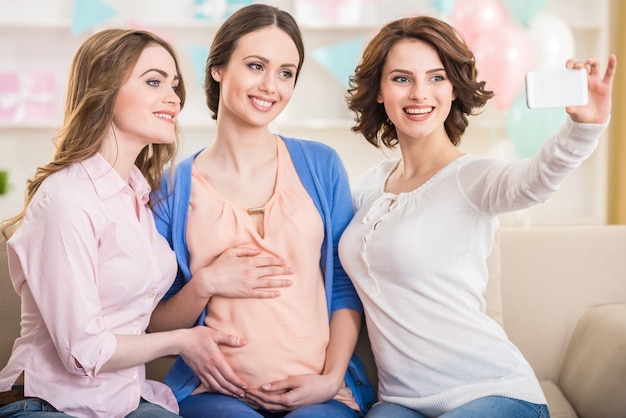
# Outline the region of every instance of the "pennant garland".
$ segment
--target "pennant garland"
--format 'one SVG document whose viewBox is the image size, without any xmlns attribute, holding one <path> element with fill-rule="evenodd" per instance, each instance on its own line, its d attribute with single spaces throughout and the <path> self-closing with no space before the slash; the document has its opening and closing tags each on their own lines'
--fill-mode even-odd
<svg viewBox="0 0 626 418">
<path fill-rule="evenodd" d="M 74 35 L 82 33 L 109 19 L 117 14 L 116 10 L 100 0 L 74 0 L 73 11 L 73 18 L 71 32 Z"/>
<path fill-rule="evenodd" d="M 365 44 L 365 38 L 360 37 L 347 41 L 334 44 L 330 46 L 316 49 L 312 51 L 313 57 L 347 89 L 349 86 L 349 78 L 354 72 L 355 68 L 359 61 L 361 52 Z"/>
<path fill-rule="evenodd" d="M 191 59 L 194 70 L 194 73 L 200 85 L 204 85 L 205 77 L 205 72 L 206 62 L 209 52 L 209 48 L 197 45 L 191 44 L 187 46 L 187 52 Z"/>
<path fill-rule="evenodd" d="M 220 22 L 228 17 L 233 13 L 240 8 L 254 3 L 254 0 L 195 0 L 194 7 L 195 12 L 194 13 L 195 18 L 200 19 L 204 19 L 213 22 Z"/>
<path fill-rule="evenodd" d="M 431 0 L 430 2 L 430 6 L 437 10 L 437 11 L 446 15 L 450 14 L 456 1 L 457 0 Z"/>
</svg>

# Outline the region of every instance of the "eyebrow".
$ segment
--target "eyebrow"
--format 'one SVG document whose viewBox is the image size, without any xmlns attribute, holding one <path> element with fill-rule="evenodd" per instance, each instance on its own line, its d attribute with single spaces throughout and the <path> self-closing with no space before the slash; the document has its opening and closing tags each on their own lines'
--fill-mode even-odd
<svg viewBox="0 0 626 418">
<path fill-rule="evenodd" d="M 255 55 L 252 55 L 244 57 L 244 60 L 251 59 L 251 58 L 260 60 L 261 61 L 266 64 L 270 61 L 268 59 L 261 56 Z M 296 69 L 297 67 L 297 65 L 288 63 L 280 65 L 282 68 L 289 67 Z"/>
<path fill-rule="evenodd" d="M 402 69 L 394 69 L 389 71 L 389 74 L 395 73 L 399 73 L 404 74 L 411 75 L 415 74 L 411 71 Z M 429 74 L 439 72 L 445 72 L 445 68 L 434 68 L 436 69 L 427 70 L 426 73 Z"/>
<path fill-rule="evenodd" d="M 140 75 L 141 76 L 143 76 L 147 74 L 148 73 L 153 71 L 158 73 L 165 78 L 169 77 L 168 73 L 162 70 L 155 68 L 151 68 L 149 69 Z M 178 80 L 180 76 L 176 75 L 174 76 L 174 80 Z"/>
</svg>

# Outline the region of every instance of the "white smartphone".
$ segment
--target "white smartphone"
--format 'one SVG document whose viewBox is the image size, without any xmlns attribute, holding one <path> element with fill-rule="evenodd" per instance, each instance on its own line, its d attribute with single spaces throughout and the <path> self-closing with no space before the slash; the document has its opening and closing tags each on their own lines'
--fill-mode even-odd
<svg viewBox="0 0 626 418">
<path fill-rule="evenodd" d="M 571 69 L 555 69 L 553 70 L 537 70 L 531 71 L 526 74 L 526 94 L 527 106 L 532 109 L 541 108 L 575 106 L 587 104 L 588 99 L 587 72 L 583 69 L 579 70 Z"/>
</svg>

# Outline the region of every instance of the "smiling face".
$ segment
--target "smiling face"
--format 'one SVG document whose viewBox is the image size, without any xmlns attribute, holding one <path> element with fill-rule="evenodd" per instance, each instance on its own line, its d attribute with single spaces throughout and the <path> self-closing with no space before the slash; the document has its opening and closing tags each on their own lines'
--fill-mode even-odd
<svg viewBox="0 0 626 418">
<path fill-rule="evenodd" d="M 452 84 L 448 79 L 443 65 L 435 49 L 428 43 L 415 39 L 402 39 L 392 47 L 387 57 L 383 68 L 377 101 L 383 104 L 389 118 L 395 126 L 399 141 L 408 140 L 419 138 L 443 137 L 447 139 L 444 123 L 450 112 L 452 102 L 455 98 Z"/>
<path fill-rule="evenodd" d="M 179 77 L 174 59 L 163 47 L 153 44 L 144 49 L 124 84 L 120 88 L 115 101 L 113 116 L 113 126 L 116 137 L 141 149 L 150 144 L 168 144 L 176 141 L 176 133 L 175 122 L 181 107 L 181 102 L 176 92 L 179 81 Z"/>
<path fill-rule="evenodd" d="M 295 44 L 288 34 L 278 27 L 270 26 L 247 34 L 240 38 L 226 67 L 212 69 L 211 74 L 214 80 L 220 83 L 220 98 L 218 120 L 231 119 L 240 126 L 248 125 L 255 126 L 266 126 L 282 112 L 292 97 L 299 60 L 299 54 Z"/>
</svg>

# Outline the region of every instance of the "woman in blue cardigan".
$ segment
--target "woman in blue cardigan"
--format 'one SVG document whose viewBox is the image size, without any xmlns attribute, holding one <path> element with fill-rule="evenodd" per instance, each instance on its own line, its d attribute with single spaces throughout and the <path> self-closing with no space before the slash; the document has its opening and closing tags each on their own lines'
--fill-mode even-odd
<svg viewBox="0 0 626 418">
<path fill-rule="evenodd" d="M 181 162 L 173 176 L 163 181 L 155 211 L 158 231 L 167 238 L 177 255 L 179 272 L 175 282 L 152 316 L 151 330 L 166 330 L 204 324 L 214 331 L 213 364 L 193 365 L 179 358 L 165 380 L 178 398 L 182 417 L 355 417 L 365 414 L 374 396 L 362 365 L 353 354 L 361 325 L 362 307 L 353 286 L 338 261 L 337 244 L 342 233 L 354 214 L 346 172 L 336 152 L 322 143 L 281 137 L 270 132 L 269 125 L 288 104 L 303 62 L 304 49 L 299 28 L 291 15 L 267 4 L 244 7 L 227 19 L 216 33 L 207 62 L 205 86 L 208 106 L 217 122 L 216 136 L 209 146 Z M 209 371 L 211 379 L 198 379 L 199 371 Z"/>
</svg>

